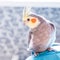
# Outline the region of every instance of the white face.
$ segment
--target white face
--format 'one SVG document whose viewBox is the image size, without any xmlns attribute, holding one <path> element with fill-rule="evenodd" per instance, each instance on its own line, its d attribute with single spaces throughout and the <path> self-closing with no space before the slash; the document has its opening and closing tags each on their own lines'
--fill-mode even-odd
<svg viewBox="0 0 60 60">
<path fill-rule="evenodd" d="M 36 27 L 40 24 L 40 22 L 37 18 L 33 17 L 29 17 L 25 20 L 24 21 L 25 25 L 26 25 L 30 28 L 32 29 Z"/>
</svg>

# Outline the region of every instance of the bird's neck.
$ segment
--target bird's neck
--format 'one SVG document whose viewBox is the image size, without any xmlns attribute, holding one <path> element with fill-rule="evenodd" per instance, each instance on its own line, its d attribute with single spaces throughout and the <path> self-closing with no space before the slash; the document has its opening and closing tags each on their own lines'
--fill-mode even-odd
<svg viewBox="0 0 60 60">
<path fill-rule="evenodd" d="M 40 26 L 40 22 L 35 28 L 31 29 L 31 30 L 35 32 L 36 31 L 37 31 Z"/>
</svg>

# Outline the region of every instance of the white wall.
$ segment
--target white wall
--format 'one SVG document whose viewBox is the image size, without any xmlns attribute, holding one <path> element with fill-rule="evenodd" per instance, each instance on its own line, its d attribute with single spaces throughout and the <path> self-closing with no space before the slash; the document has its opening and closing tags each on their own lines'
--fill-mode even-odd
<svg viewBox="0 0 60 60">
<path fill-rule="evenodd" d="M 60 7 L 60 2 L 13 2 L 9 1 L 11 2 L 0 2 L 0 6 L 13 6 L 11 7 L 16 6 L 14 7 L 19 6 L 19 7 L 22 6 L 20 7 L 24 6 L 31 7 L 31 6 L 40 7 L 57 7 L 55 8 Z"/>
</svg>

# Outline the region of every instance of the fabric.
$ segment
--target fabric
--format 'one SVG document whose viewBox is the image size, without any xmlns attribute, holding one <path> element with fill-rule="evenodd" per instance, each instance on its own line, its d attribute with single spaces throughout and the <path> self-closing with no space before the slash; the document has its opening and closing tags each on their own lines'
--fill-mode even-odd
<svg viewBox="0 0 60 60">
<path fill-rule="evenodd" d="M 29 57 L 25 60 L 60 60 L 60 51 L 52 51 L 54 50 L 50 51 L 46 50 L 48 51 L 45 51 L 41 53 L 40 53 L 36 56 L 35 57 L 33 53 L 30 57 Z"/>
</svg>

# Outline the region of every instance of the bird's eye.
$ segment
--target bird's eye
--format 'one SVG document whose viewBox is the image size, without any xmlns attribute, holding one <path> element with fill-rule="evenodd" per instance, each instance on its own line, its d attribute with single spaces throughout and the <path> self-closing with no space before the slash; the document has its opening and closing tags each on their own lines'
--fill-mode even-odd
<svg viewBox="0 0 60 60">
<path fill-rule="evenodd" d="M 29 17 L 27 20 L 28 21 L 30 21 Z"/>
</svg>

